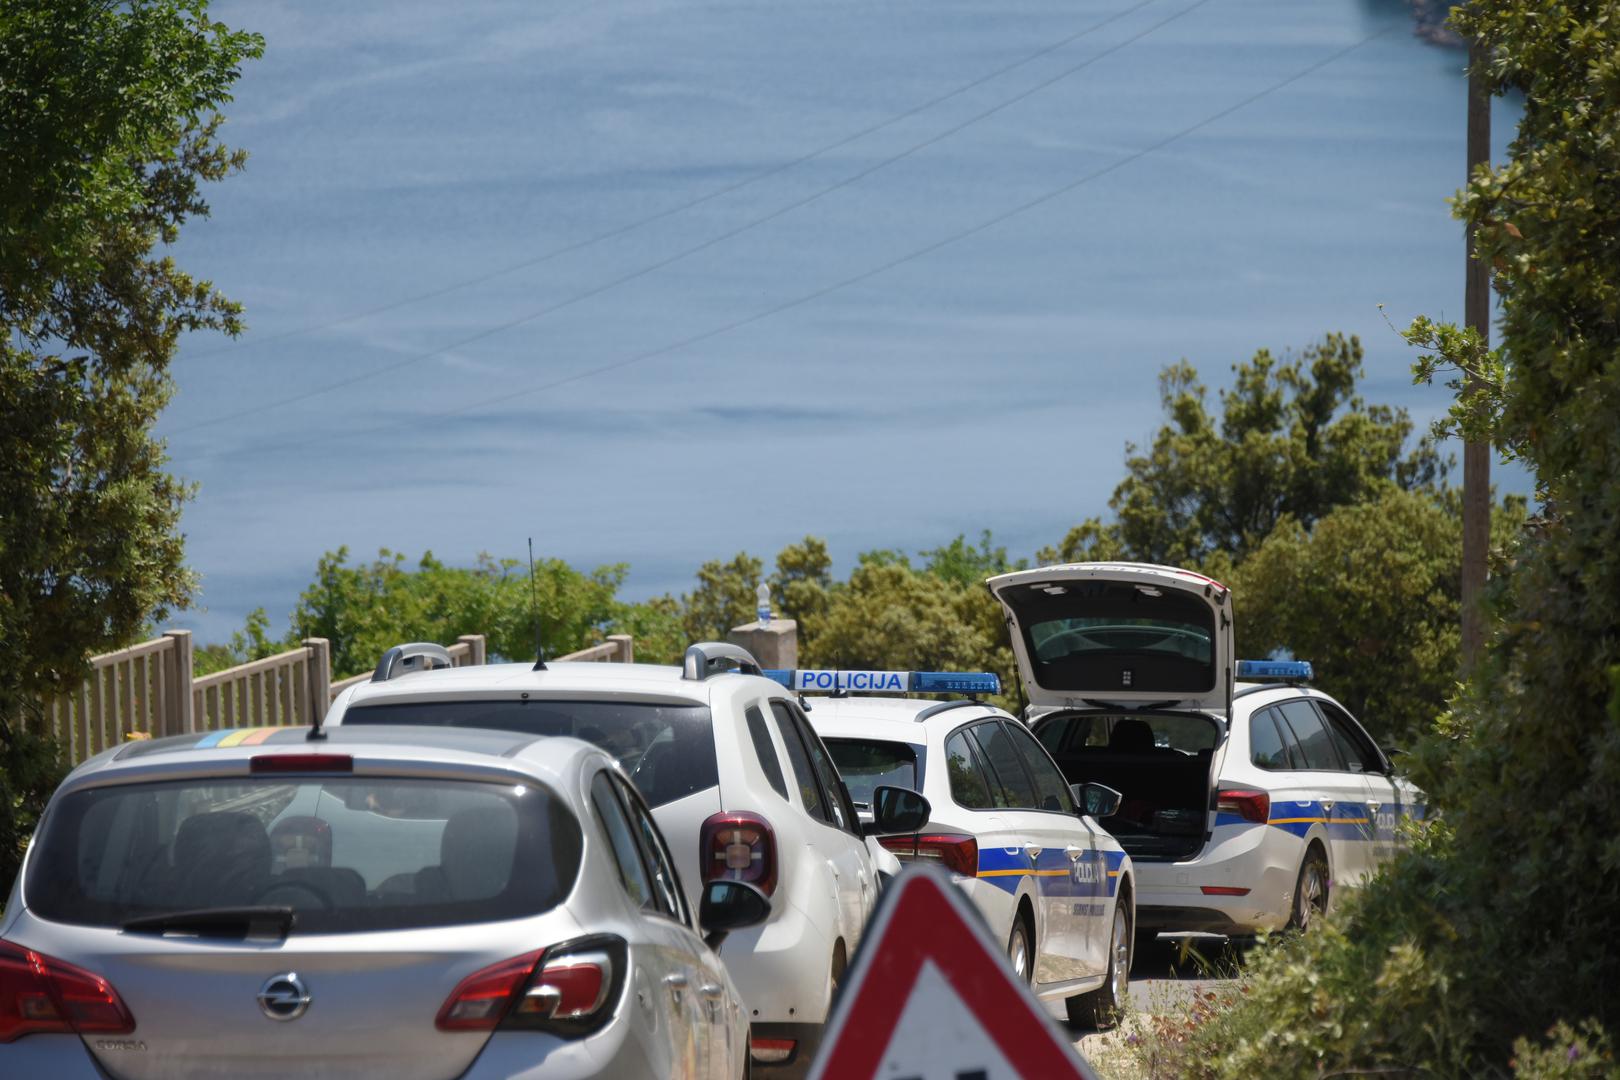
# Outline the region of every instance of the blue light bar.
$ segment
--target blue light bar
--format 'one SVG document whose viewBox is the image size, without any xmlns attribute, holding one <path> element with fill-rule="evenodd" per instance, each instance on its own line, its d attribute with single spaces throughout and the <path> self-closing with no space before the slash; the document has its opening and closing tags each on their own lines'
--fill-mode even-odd
<svg viewBox="0 0 1620 1080">
<path fill-rule="evenodd" d="M 792 690 L 803 692 L 831 692 L 959 694 L 995 694 L 1001 692 L 998 675 L 986 672 L 938 672 L 862 671 L 827 669 L 774 669 L 764 671 L 763 675 Z"/>
<path fill-rule="evenodd" d="M 1238 660 L 1236 667 L 1236 676 L 1241 679 L 1264 680 L 1309 681 L 1313 676 L 1312 664 L 1307 661 L 1265 660 Z"/>
</svg>

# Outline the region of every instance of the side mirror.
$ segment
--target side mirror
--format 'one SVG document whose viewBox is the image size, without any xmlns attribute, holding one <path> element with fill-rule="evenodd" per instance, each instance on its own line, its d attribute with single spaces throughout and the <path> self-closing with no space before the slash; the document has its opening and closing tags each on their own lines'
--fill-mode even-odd
<svg viewBox="0 0 1620 1080">
<path fill-rule="evenodd" d="M 863 828 L 863 834 L 879 836 L 914 833 L 921 830 L 931 815 L 931 805 L 925 797 L 913 790 L 890 786 L 877 786 L 872 795 L 873 821 Z"/>
<path fill-rule="evenodd" d="M 1105 785 L 1094 782 L 1088 782 L 1084 784 L 1071 784 L 1071 791 L 1083 814 L 1099 819 L 1111 816 L 1118 812 L 1123 797 L 1122 793 Z"/>
<path fill-rule="evenodd" d="M 727 880 L 711 881 L 705 888 L 699 904 L 699 926 L 710 949 L 718 949 L 725 938 L 731 931 L 746 928 L 763 922 L 771 913 L 771 901 L 759 888 L 746 882 Z"/>
</svg>

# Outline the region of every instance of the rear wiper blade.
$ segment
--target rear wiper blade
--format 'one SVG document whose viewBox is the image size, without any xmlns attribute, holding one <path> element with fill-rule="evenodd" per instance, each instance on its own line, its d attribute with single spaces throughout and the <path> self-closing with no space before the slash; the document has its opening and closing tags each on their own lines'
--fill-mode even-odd
<svg viewBox="0 0 1620 1080">
<path fill-rule="evenodd" d="M 206 937 L 258 938 L 265 937 L 284 939 L 296 924 L 296 914 L 291 906 L 245 906 L 241 907 L 186 910 L 138 917 L 122 923 L 122 929 L 131 932 L 148 932 L 187 931 Z"/>
</svg>

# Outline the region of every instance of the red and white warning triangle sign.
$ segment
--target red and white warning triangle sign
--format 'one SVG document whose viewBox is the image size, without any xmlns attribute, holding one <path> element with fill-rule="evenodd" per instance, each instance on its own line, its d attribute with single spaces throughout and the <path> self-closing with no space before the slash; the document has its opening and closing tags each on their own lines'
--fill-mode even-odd
<svg viewBox="0 0 1620 1080">
<path fill-rule="evenodd" d="M 1023 1078 L 1095 1080 L 1096 1075 L 1061 1035 L 1031 993 L 1014 976 L 1000 948 L 988 936 L 976 911 L 939 870 L 910 866 L 888 890 L 870 927 L 836 1006 L 810 1074 L 811 1080 L 1019 1080 Z"/>
</svg>

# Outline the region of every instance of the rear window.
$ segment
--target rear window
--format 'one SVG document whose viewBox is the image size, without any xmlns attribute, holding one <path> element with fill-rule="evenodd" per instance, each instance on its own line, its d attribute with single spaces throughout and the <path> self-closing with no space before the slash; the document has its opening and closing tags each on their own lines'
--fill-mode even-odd
<svg viewBox="0 0 1620 1080">
<path fill-rule="evenodd" d="M 870 809 L 874 790 L 879 786 L 893 786 L 916 790 L 920 788 L 917 775 L 917 756 L 915 748 L 908 744 L 884 740 L 829 739 L 824 742 L 858 809 Z"/>
<path fill-rule="evenodd" d="M 1207 692 L 1216 686 L 1213 612 L 1205 601 L 1176 589 L 1117 582 L 1098 581 L 1064 585 L 1057 593 L 1031 588 L 1013 598 L 1037 684 L 1050 690 Z"/>
<path fill-rule="evenodd" d="M 429 725 L 506 730 L 541 736 L 571 736 L 593 743 L 613 756 L 630 776 L 650 806 L 655 808 L 719 784 L 710 710 L 705 706 L 612 701 L 573 701 L 532 699 L 444 700 L 355 706 L 344 715 L 342 725 L 380 724 Z"/>
<path fill-rule="evenodd" d="M 204 779 L 104 787 L 68 794 L 53 807 L 30 860 L 26 886 L 29 908 L 45 920 L 113 927 L 142 916 L 245 906 L 287 906 L 296 911 L 295 933 L 347 932 L 442 926 L 526 917 L 552 910 L 569 893 L 578 874 L 582 844 L 579 822 L 560 797 L 539 784 L 491 784 L 449 780 L 344 777 L 316 781 Z"/>
</svg>

